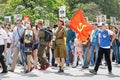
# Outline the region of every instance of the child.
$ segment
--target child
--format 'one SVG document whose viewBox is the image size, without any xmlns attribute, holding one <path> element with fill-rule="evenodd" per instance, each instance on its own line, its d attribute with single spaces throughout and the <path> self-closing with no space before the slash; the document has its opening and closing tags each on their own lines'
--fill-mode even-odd
<svg viewBox="0 0 120 80">
<path fill-rule="evenodd" d="M 82 45 L 82 41 L 78 40 L 80 39 L 75 38 L 74 44 L 75 48 L 74 60 L 73 64 L 73 68 L 77 68 L 76 67 L 78 56 L 80 58 L 82 65 L 82 67 L 84 62 L 83 61 L 83 56 L 82 58 L 83 52 Z"/>
</svg>

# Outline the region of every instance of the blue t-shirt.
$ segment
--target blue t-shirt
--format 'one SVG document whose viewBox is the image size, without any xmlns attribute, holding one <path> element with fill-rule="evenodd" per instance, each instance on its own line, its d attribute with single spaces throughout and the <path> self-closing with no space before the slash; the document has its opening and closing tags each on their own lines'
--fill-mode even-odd
<svg viewBox="0 0 120 80">
<path fill-rule="evenodd" d="M 69 29 L 67 32 L 66 43 L 70 43 L 68 42 L 70 41 L 74 42 L 74 40 L 76 36 L 75 32 L 73 30 Z"/>
<path fill-rule="evenodd" d="M 100 47 L 106 47 L 110 46 L 110 35 L 109 35 L 107 30 L 102 31 L 98 32 L 100 33 L 100 44 L 99 42 Z"/>
<path fill-rule="evenodd" d="M 98 43 L 98 36 L 99 30 L 98 29 L 94 31 L 92 35 L 93 39 L 92 38 L 92 43 Z M 94 36 L 95 36 L 95 37 L 94 38 Z"/>
</svg>

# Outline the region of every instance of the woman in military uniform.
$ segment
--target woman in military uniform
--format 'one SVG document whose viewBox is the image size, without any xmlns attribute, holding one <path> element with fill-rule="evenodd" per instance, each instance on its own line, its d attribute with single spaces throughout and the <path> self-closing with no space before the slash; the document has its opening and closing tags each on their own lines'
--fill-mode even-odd
<svg viewBox="0 0 120 80">
<path fill-rule="evenodd" d="M 59 71 L 57 72 L 64 72 L 64 65 L 66 56 L 66 52 L 65 41 L 66 33 L 64 25 L 64 21 L 61 19 L 59 19 L 58 22 L 58 28 L 55 33 L 53 37 L 55 39 L 55 43 L 56 45 L 54 49 L 54 56 L 56 60 L 59 65 Z"/>
</svg>

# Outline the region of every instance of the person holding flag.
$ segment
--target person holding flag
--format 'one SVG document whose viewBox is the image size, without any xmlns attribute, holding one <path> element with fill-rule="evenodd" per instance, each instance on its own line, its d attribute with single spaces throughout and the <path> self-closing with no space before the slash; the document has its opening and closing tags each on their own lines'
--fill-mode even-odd
<svg viewBox="0 0 120 80">
<path fill-rule="evenodd" d="M 74 15 L 71 19 L 69 25 L 70 28 L 77 33 L 78 33 L 78 38 L 82 41 L 86 41 L 89 36 L 90 35 L 92 31 L 92 27 L 91 26 L 85 19 L 82 13 L 82 9 L 79 9 Z"/>
<path fill-rule="evenodd" d="M 88 43 L 90 41 L 88 39 L 92 31 L 92 27 L 91 26 L 85 19 L 82 13 L 82 9 L 79 9 L 74 15 L 71 19 L 69 25 L 70 28 L 77 33 L 78 33 L 78 37 L 76 37 L 84 43 L 82 43 L 83 45 Z M 84 45 L 83 47 L 84 61 L 84 66 L 81 68 L 88 68 L 88 62 L 87 58 L 88 56 L 88 52 L 89 48 L 87 47 L 84 48 Z"/>
</svg>

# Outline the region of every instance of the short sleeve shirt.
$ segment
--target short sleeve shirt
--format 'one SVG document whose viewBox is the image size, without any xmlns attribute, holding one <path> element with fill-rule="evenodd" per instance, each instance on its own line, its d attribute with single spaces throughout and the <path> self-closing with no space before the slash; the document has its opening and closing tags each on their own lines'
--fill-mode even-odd
<svg viewBox="0 0 120 80">
<path fill-rule="evenodd" d="M 108 35 L 113 35 L 114 33 L 114 32 L 108 29 L 105 29 L 108 31 Z M 105 46 L 107 47 L 102 47 L 105 48 L 110 48 L 110 46 Z M 101 36 L 101 35 L 99 32 L 99 40 Z M 99 42 L 100 44 L 100 39 Z"/>
<path fill-rule="evenodd" d="M 5 45 L 4 40 L 8 38 L 7 35 L 6 31 L 5 30 L 1 28 L 0 31 L 0 45 L 4 45 L 4 43 Z"/>
</svg>

